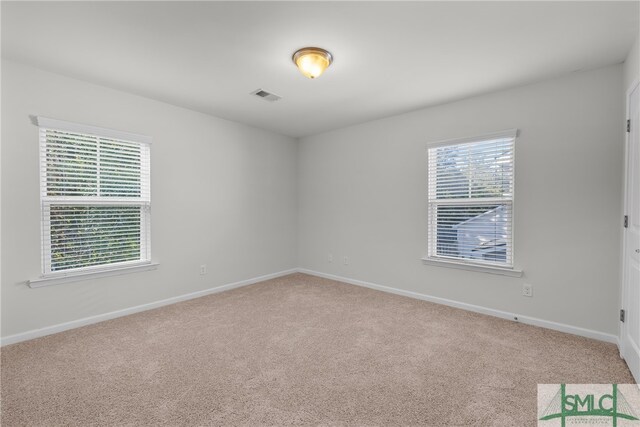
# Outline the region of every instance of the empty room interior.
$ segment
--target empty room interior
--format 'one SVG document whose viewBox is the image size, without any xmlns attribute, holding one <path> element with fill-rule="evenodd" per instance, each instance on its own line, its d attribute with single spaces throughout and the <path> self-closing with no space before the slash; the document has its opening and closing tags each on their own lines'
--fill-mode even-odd
<svg viewBox="0 0 640 427">
<path fill-rule="evenodd" d="M 6 426 L 270 426 L 293 425 L 358 426 L 491 426 L 640 425 L 640 1 L 218 2 L 214 1 L 62 2 L 1 1 L 1 19 L 1 266 L 1 425 Z"/>
</svg>

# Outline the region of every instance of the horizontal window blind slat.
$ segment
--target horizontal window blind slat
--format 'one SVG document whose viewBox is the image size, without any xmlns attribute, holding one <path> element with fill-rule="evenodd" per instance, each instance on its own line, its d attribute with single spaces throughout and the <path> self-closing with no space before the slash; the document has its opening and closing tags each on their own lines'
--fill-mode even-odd
<svg viewBox="0 0 640 427">
<path fill-rule="evenodd" d="M 476 206 L 488 206 L 494 204 L 499 204 L 510 203 L 512 199 L 511 197 L 499 197 L 497 198 L 491 197 L 472 199 L 474 198 L 463 197 L 465 198 L 446 198 L 429 200 L 428 204 L 435 206 L 443 205 Z"/>
<path fill-rule="evenodd" d="M 86 246 L 88 247 L 75 247 L 70 249 L 52 248 L 52 256 L 54 261 L 61 261 L 62 257 L 66 261 L 70 261 L 82 257 L 105 257 L 115 255 L 122 253 L 140 253 L 140 246 L 139 241 L 123 242 L 117 247 L 104 245 L 96 247 Z"/>
<path fill-rule="evenodd" d="M 76 248 L 69 250 L 62 250 L 58 249 L 52 250 L 52 259 L 54 263 L 72 262 L 72 261 L 83 258 L 99 258 L 97 257 L 106 258 L 117 257 L 126 254 L 139 254 L 140 252 L 139 243 L 132 242 L 136 247 L 129 248 L 105 246 L 96 247 Z"/>
<path fill-rule="evenodd" d="M 71 219 L 79 221 L 88 222 L 87 220 L 94 222 L 99 220 L 110 221 L 122 221 L 140 217 L 140 208 L 135 206 L 133 207 L 129 206 L 115 207 L 109 208 L 102 210 L 97 207 L 89 207 L 85 208 L 81 206 L 68 208 L 63 206 L 53 206 L 51 209 L 52 221 L 67 219 Z"/>
<path fill-rule="evenodd" d="M 130 236 L 132 237 L 116 239 L 113 235 L 113 243 L 101 243 L 92 244 L 89 240 L 71 245 L 66 244 L 66 242 L 60 243 L 52 242 L 52 253 L 54 254 L 58 252 L 68 255 L 76 253 L 86 253 L 91 252 L 91 253 L 105 249 L 112 251 L 116 250 L 120 250 L 127 245 L 133 245 L 132 250 L 140 251 L 139 243 L 140 235 L 134 236 Z"/>
<path fill-rule="evenodd" d="M 116 241 L 119 237 L 134 236 L 139 237 L 140 233 L 139 223 L 137 227 L 124 228 L 116 230 L 108 230 L 100 232 L 83 232 L 83 229 L 65 229 L 65 232 L 69 235 L 57 235 L 54 233 L 60 233 L 54 228 L 51 230 L 54 235 L 44 240 L 53 245 L 61 245 L 72 246 L 80 244 L 84 244 L 92 240 L 96 245 L 99 244 L 100 239 L 107 239 L 110 241 Z"/>
<path fill-rule="evenodd" d="M 147 193 L 146 197 L 132 197 L 112 196 L 114 197 L 92 195 L 84 196 L 46 196 L 42 197 L 42 202 L 43 206 L 49 206 L 53 205 L 62 206 L 112 206 L 116 205 L 123 206 L 135 206 L 142 207 L 146 206 L 150 210 L 150 203 L 149 196 Z"/>
<path fill-rule="evenodd" d="M 61 219 L 57 219 L 63 216 L 63 214 L 56 214 L 58 218 L 53 218 L 49 221 L 51 226 L 63 226 L 67 229 L 72 228 L 72 223 L 77 223 L 77 227 L 86 227 L 88 223 L 93 224 L 94 227 L 100 226 L 121 225 L 126 223 L 128 224 L 140 221 L 140 216 L 123 217 L 118 219 L 112 219 L 95 217 L 88 215 L 83 217 L 81 216 L 75 216 L 69 215 L 65 216 Z"/>
<path fill-rule="evenodd" d="M 74 222 L 80 221 L 75 219 L 71 219 L 69 220 L 59 220 L 51 221 L 49 227 L 52 231 L 56 228 L 62 228 L 69 232 L 73 231 L 77 229 L 87 229 L 89 226 L 86 224 L 74 224 Z M 124 222 L 94 221 L 90 218 L 86 218 L 94 229 L 99 227 L 106 229 L 120 227 L 125 227 Z M 127 221 L 126 226 L 130 228 L 134 228 L 139 226 L 140 219 L 132 219 L 131 221 Z"/>
<path fill-rule="evenodd" d="M 76 158 L 78 157 L 63 158 L 59 157 L 55 159 L 48 158 L 44 165 L 47 170 L 57 170 L 74 172 L 72 171 L 88 172 L 92 171 L 96 174 L 97 162 L 95 158 Z"/>
<path fill-rule="evenodd" d="M 51 230 L 52 236 L 50 237 L 50 241 L 64 239 L 71 239 L 71 235 L 89 235 L 90 231 L 86 225 L 71 226 L 67 223 L 61 221 L 57 223 L 52 223 L 48 230 Z M 121 232 L 139 232 L 140 221 L 136 221 L 136 223 L 128 223 L 127 226 L 113 223 L 95 223 L 92 227 L 93 230 L 101 230 L 92 232 L 94 235 L 103 234 L 103 235 L 110 234 L 115 234 L 117 229 Z M 66 237 L 62 235 L 60 229 L 64 229 L 64 233 L 67 233 Z"/>
<path fill-rule="evenodd" d="M 86 245 L 83 247 L 75 247 L 67 249 L 58 247 L 56 248 L 52 248 L 52 259 L 56 260 L 58 256 L 63 257 L 66 259 L 72 259 L 81 256 L 106 256 L 110 254 L 117 254 L 121 252 L 140 252 L 140 244 L 139 239 L 119 243 L 117 246 L 115 245 L 110 246 L 105 244 L 97 246 Z"/>
<path fill-rule="evenodd" d="M 70 179 L 85 180 L 89 182 L 97 182 L 96 171 L 76 169 L 75 170 L 71 169 L 67 171 L 55 169 L 48 169 L 45 176 L 44 182 L 50 182 L 59 179 Z"/>
<path fill-rule="evenodd" d="M 78 135 L 65 134 L 49 131 L 44 133 L 46 139 L 48 144 L 72 145 L 76 145 L 95 146 L 97 139 L 94 137 Z"/>
<path fill-rule="evenodd" d="M 46 240 L 52 243 L 63 242 L 66 244 L 73 244 L 72 242 L 81 240 L 92 239 L 96 240 L 104 236 L 111 238 L 117 237 L 121 235 L 137 235 L 140 229 L 139 225 L 126 228 L 114 227 L 118 230 L 107 230 L 91 232 L 83 232 L 87 227 L 67 227 L 63 224 L 58 224 L 48 229 L 53 233 L 57 233 L 56 228 L 64 227 L 66 233 L 74 235 L 73 237 L 69 236 L 61 236 L 55 235 L 47 239 Z M 103 225 L 97 225 L 94 227 L 106 227 Z"/>
<path fill-rule="evenodd" d="M 105 155 L 101 153 L 99 161 L 101 165 L 111 165 L 116 167 L 120 169 L 140 169 L 140 162 L 132 159 L 131 160 L 122 158 L 117 158 Z"/>
<path fill-rule="evenodd" d="M 102 252 L 93 252 L 85 254 L 70 255 L 62 254 L 58 257 L 52 255 L 52 268 L 57 270 L 63 268 L 75 268 L 89 265 L 86 263 L 93 263 L 90 265 L 96 265 L 102 263 L 113 262 L 113 260 L 140 260 L 139 258 L 140 253 L 136 250 L 126 251 L 111 251 L 107 250 Z"/>
<path fill-rule="evenodd" d="M 60 261 L 62 257 L 66 260 L 74 259 L 78 256 L 92 256 L 94 257 L 117 253 L 122 251 L 135 252 L 140 253 L 140 242 L 138 237 L 136 240 L 123 241 L 118 244 L 118 246 L 100 245 L 95 247 L 87 245 L 68 248 L 57 247 L 52 247 L 52 256 L 54 261 Z"/>
<path fill-rule="evenodd" d="M 47 139 L 47 144 L 41 147 L 43 150 L 49 148 L 57 148 L 66 150 L 69 149 L 76 149 L 95 150 L 97 145 L 96 139 L 86 138 L 84 139 L 68 137 L 65 137 L 57 135 L 48 135 L 44 137 Z"/>
</svg>

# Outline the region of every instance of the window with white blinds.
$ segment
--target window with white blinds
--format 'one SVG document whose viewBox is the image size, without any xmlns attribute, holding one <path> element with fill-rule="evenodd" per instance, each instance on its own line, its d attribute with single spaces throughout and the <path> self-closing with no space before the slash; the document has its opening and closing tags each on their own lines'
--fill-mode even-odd
<svg viewBox="0 0 640 427">
<path fill-rule="evenodd" d="M 512 130 L 479 137 L 461 139 L 430 144 L 428 150 L 428 258 L 512 268 L 513 264 L 513 213 L 514 191 L 514 147 L 517 131 Z"/>
<path fill-rule="evenodd" d="M 44 276 L 126 267 L 150 262 L 150 137 L 38 117 L 40 148 L 40 176 L 42 223 L 42 263 Z"/>
</svg>

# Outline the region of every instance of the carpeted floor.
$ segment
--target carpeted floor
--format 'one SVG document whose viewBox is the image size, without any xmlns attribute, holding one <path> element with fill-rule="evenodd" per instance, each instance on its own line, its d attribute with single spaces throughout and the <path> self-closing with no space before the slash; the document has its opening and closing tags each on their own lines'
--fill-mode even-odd
<svg viewBox="0 0 640 427">
<path fill-rule="evenodd" d="M 229 425 L 428 425 L 535 426 L 537 383 L 632 383 L 631 376 L 614 345 L 301 274 L 289 276 L 2 348 L 2 426 Z"/>
</svg>

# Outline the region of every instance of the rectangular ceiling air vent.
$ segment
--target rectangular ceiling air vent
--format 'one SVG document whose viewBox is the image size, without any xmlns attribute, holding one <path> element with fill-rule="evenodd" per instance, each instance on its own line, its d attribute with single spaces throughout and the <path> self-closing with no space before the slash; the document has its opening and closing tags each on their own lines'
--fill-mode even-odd
<svg viewBox="0 0 640 427">
<path fill-rule="evenodd" d="M 252 92 L 251 93 L 251 94 L 271 102 L 277 101 L 281 99 L 281 97 L 275 94 L 266 91 L 262 89 L 258 89 Z"/>
</svg>

